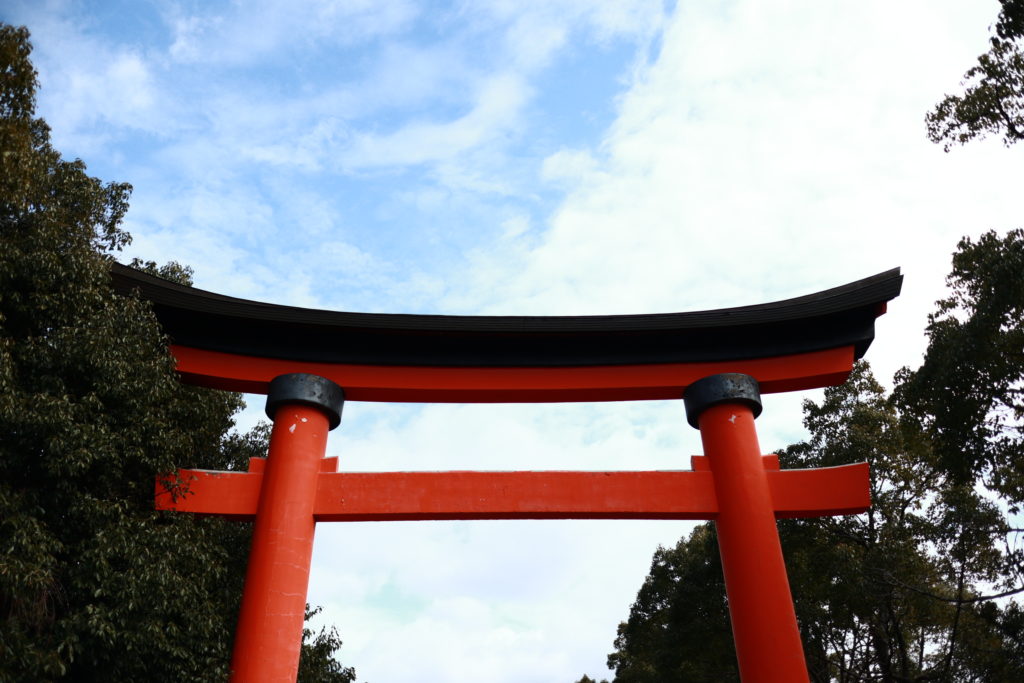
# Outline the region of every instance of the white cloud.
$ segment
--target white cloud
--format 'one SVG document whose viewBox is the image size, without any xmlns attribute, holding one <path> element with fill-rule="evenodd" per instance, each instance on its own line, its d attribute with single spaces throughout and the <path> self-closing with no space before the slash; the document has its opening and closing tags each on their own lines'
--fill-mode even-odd
<svg viewBox="0 0 1024 683">
<path fill-rule="evenodd" d="M 543 160 L 540 176 L 543 181 L 563 183 L 572 188 L 586 183 L 594 183 L 593 175 L 598 171 L 598 162 L 589 151 L 563 148 Z"/>
<path fill-rule="evenodd" d="M 387 134 L 358 134 L 350 151 L 345 154 L 342 161 L 344 165 L 356 168 L 378 166 L 411 165 L 448 160 L 492 140 L 517 122 L 519 112 L 529 95 L 529 89 L 523 79 L 513 74 L 505 73 L 490 77 L 480 85 L 473 109 L 455 120 L 441 123 L 419 121 L 407 124 L 398 130 Z"/>
<path fill-rule="evenodd" d="M 103 145 L 120 136 L 127 130 L 162 135 L 176 128 L 169 117 L 168 104 L 158 84 L 158 77 L 145 54 L 132 47 L 112 47 L 100 41 L 82 36 L 64 22 L 53 19 L 47 22 L 46 29 L 33 35 L 33 40 L 39 47 L 34 55 L 34 62 L 40 73 L 41 89 L 38 97 L 40 109 L 45 110 L 53 132 L 54 143 L 59 149 L 67 145 L 79 154 L 96 153 Z M 96 130 L 105 131 L 97 135 Z"/>
<path fill-rule="evenodd" d="M 510 34 L 526 40 L 529 33 L 523 27 L 555 27 L 582 32 L 593 32 L 598 40 L 605 40 L 625 36 L 646 36 L 660 31 L 665 17 L 664 9 L 665 3 L 661 0 L 624 0 L 620 2 L 610 3 L 599 0 L 551 0 L 541 1 L 494 0 L 486 2 L 464 2 L 462 8 L 463 12 L 475 14 L 478 21 L 489 22 L 510 27 Z"/>
<path fill-rule="evenodd" d="M 201 11 L 193 13 L 178 5 L 167 7 L 166 20 L 174 36 L 168 54 L 176 61 L 190 63 L 238 65 L 279 60 L 297 47 L 322 43 L 337 45 L 364 43 L 396 32 L 408 26 L 418 12 L 414 3 L 400 1 L 380 3 L 369 0 L 317 0 L 296 5 L 282 0 L 264 0 L 254 3 L 226 3 L 204 6 Z"/>
<path fill-rule="evenodd" d="M 572 32 L 591 33 L 600 41 L 622 36 L 651 36 L 660 26 L 660 2 L 623 3 L 611 9 L 606 3 L 579 2 L 510 4 L 500 3 L 468 4 L 462 10 L 486 24 L 494 21 L 505 27 L 499 71 L 491 73 L 469 88 L 475 93 L 472 110 L 456 118 L 440 122 L 415 120 L 390 133 L 358 133 L 351 150 L 343 155 L 344 165 L 353 168 L 446 162 L 471 150 L 490 145 L 502 145 L 504 136 L 517 133 L 522 124 L 522 111 L 534 93 L 530 81 L 537 71 L 549 66 L 554 54 L 570 47 L 567 43 Z M 429 60 L 427 75 L 437 80 L 440 76 Z M 403 61 L 415 70 L 418 59 Z M 472 59 L 472 55 L 464 54 L 463 59 Z M 397 72 L 389 69 L 388 76 Z"/>
</svg>

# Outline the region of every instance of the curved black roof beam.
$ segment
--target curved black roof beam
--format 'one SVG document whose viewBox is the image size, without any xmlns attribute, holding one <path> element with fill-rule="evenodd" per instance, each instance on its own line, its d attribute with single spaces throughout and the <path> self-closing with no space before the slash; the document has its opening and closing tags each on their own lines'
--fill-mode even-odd
<svg viewBox="0 0 1024 683">
<path fill-rule="evenodd" d="M 298 308 L 229 297 L 167 281 L 120 264 L 112 264 L 114 288 L 124 293 L 134 291 L 152 302 L 157 317 L 175 345 L 248 356 L 327 363 L 449 367 L 550 367 L 708 362 L 798 354 L 853 345 L 856 359 L 862 356 L 874 338 L 874 319 L 885 311 L 885 304 L 900 293 L 902 278 L 898 268 L 839 287 L 788 300 L 742 307 L 680 313 L 598 316 L 463 316 L 357 313 Z"/>
</svg>

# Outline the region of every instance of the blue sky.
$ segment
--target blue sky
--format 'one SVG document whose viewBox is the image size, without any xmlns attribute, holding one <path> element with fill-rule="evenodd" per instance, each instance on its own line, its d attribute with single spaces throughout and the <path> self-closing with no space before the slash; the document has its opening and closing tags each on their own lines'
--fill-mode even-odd
<svg viewBox="0 0 1024 683">
<path fill-rule="evenodd" d="M 723 0 L 669 3 L 655 1 L 331 2 L 92 2 L 11 0 L 0 11 L 0 19 L 30 27 L 41 84 L 39 107 L 65 157 L 82 157 L 94 175 L 135 185 L 126 225 L 135 240 L 122 256 L 190 264 L 199 287 L 251 299 L 340 310 L 538 315 L 678 311 L 755 303 L 805 294 L 902 265 L 905 292 L 881 321 L 869 357 L 883 382 L 924 350 L 923 327 L 961 235 L 1019 227 L 1021 152 L 988 140 L 947 154 L 925 140 L 923 116 L 983 51 L 998 3 L 925 0 L 844 2 Z M 375 682 L 549 682 L 601 676 L 617 623 L 625 617 L 658 543 L 672 544 L 690 525 L 667 522 L 477 522 L 320 525 L 309 597 L 342 632 L 344 661 Z M 499 406 L 350 404 L 329 448 L 347 470 L 684 468 L 701 447 L 676 401 L 593 405 Z M 801 438 L 800 396 L 770 396 L 758 424 L 765 452 Z M 251 397 L 241 428 L 260 420 L 262 399 Z"/>
<path fill-rule="evenodd" d="M 615 97 L 656 42 L 663 11 L 658 2 L 611 10 L 583 3 L 537 4 L 528 13 L 517 9 L 518 3 L 456 6 L 397 3 L 309 3 L 304 11 L 273 2 L 244 4 L 67 3 L 22 10 L 40 17 L 35 33 L 44 85 L 40 100 L 60 150 L 83 157 L 99 177 L 131 180 L 136 189 L 128 227 L 138 238 L 134 252 L 179 259 L 196 267 L 198 284 L 220 285 L 227 265 L 244 293 L 271 294 L 276 287 L 260 278 L 259 266 L 287 271 L 289 261 L 308 264 L 293 295 L 306 304 L 378 310 L 394 309 L 397 294 L 403 311 L 441 310 L 462 285 L 453 274 L 463 269 L 468 251 L 487 250 L 511 228 L 525 238 L 537 232 L 563 192 L 536 176 L 544 159 L 566 147 L 594 145 L 615 116 Z M 47 36 L 61 42 L 52 55 L 46 52 Z M 314 273 L 332 281 L 328 288 L 314 282 Z"/>
</svg>

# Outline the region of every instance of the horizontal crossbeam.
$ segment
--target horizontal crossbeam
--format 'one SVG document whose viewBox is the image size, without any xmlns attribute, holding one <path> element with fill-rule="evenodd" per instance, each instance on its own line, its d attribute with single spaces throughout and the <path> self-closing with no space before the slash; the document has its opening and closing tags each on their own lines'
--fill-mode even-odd
<svg viewBox="0 0 1024 683">
<path fill-rule="evenodd" d="M 740 372 L 758 379 L 762 393 L 786 392 L 840 384 L 847 378 L 854 362 L 854 348 L 849 346 L 795 355 L 745 359 L 726 364 L 709 362 L 577 367 L 469 367 L 382 366 L 323 363 L 237 355 L 173 345 L 171 350 L 183 379 L 189 383 L 212 388 L 249 393 L 266 393 L 270 381 L 277 375 L 302 372 L 328 378 L 344 388 L 346 400 L 394 402 L 542 402 L 660 400 L 680 399 L 687 386 L 700 379 L 722 371 Z"/>
<path fill-rule="evenodd" d="M 719 511 L 712 476 L 702 456 L 695 456 L 693 471 L 523 471 L 501 472 L 461 471 L 425 472 L 337 473 L 337 458 L 324 459 L 313 509 L 316 521 L 393 521 L 503 519 L 715 519 Z M 776 518 L 810 517 L 861 513 L 870 506 L 868 463 L 804 470 L 779 470 L 776 456 L 764 457 Z M 157 483 L 157 508 L 249 520 L 255 517 L 263 475 L 263 459 L 253 458 L 249 472 L 225 472 L 179 469 L 177 482 L 166 479 Z"/>
</svg>

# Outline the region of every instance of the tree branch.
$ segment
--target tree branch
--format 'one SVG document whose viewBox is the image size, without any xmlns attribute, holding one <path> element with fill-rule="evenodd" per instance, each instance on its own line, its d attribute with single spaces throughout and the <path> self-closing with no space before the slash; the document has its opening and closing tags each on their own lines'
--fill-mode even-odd
<svg viewBox="0 0 1024 683">
<path fill-rule="evenodd" d="M 948 603 L 961 605 L 982 602 L 1009 596 L 1024 592 L 1024 586 L 1019 587 L 995 594 L 974 597 L 970 598 L 956 597 L 945 597 L 924 589 L 903 582 L 887 574 L 887 583 L 892 586 L 904 588 L 933 599 Z"/>
</svg>

